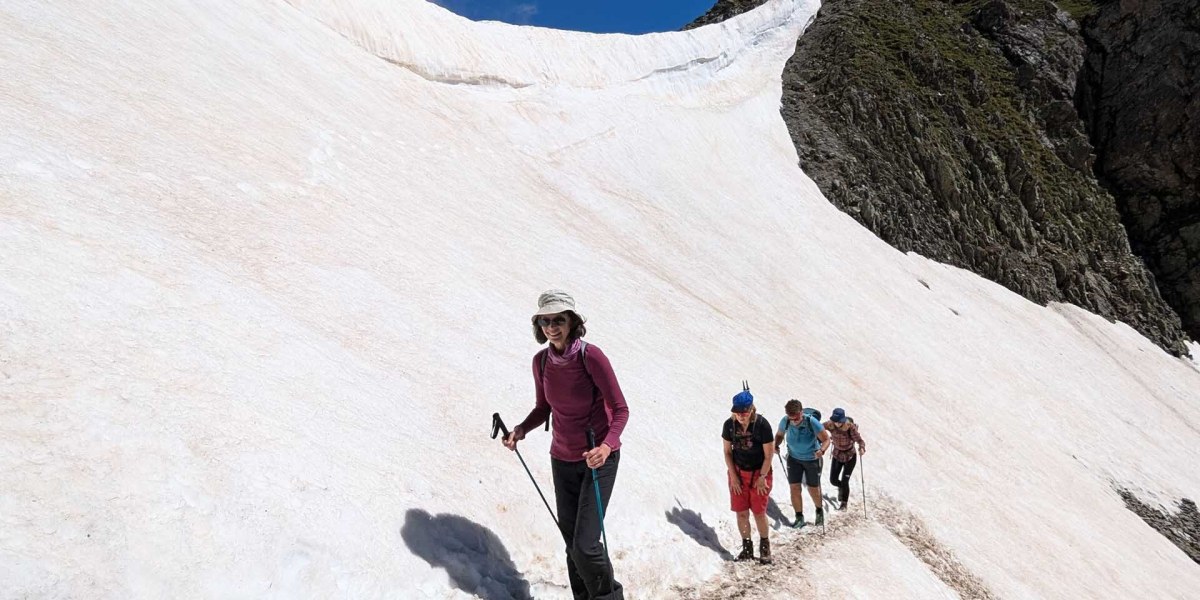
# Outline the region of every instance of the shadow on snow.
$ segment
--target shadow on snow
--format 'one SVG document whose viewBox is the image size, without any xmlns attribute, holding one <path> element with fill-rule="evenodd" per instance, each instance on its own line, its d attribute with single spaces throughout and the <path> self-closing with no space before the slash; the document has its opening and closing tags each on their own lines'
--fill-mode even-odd
<svg viewBox="0 0 1200 600">
<path fill-rule="evenodd" d="M 735 557 L 720 544 L 716 531 L 704 522 L 700 514 L 685 508 L 681 505 L 677 508 L 673 508 L 665 513 L 666 520 L 677 527 L 699 544 L 716 552 L 725 560 L 730 561 Z"/>
<path fill-rule="evenodd" d="M 487 600 L 516 599 L 531 600 L 530 584 L 515 567 L 506 548 L 497 536 L 487 528 L 463 517 L 451 514 L 431 515 L 423 509 L 407 510 L 405 522 L 401 529 L 401 536 L 411 551 L 434 567 L 445 569 L 454 587 Z"/>
</svg>

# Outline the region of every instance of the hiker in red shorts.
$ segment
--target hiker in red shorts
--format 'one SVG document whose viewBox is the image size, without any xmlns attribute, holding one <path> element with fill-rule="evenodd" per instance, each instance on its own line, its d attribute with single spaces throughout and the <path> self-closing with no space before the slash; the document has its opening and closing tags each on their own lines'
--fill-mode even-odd
<svg viewBox="0 0 1200 600">
<path fill-rule="evenodd" d="M 722 432 L 725 460 L 727 467 L 732 510 L 736 512 L 738 527 L 742 540 L 742 549 L 736 560 L 740 561 L 754 559 L 749 516 L 753 512 L 760 538 L 759 559 L 764 564 L 772 562 L 766 513 L 772 482 L 772 464 L 769 458 L 774 453 L 774 439 L 769 421 L 757 413 L 753 403 L 753 397 L 744 382 L 744 390 L 733 397 L 732 415 L 724 424 Z"/>
</svg>

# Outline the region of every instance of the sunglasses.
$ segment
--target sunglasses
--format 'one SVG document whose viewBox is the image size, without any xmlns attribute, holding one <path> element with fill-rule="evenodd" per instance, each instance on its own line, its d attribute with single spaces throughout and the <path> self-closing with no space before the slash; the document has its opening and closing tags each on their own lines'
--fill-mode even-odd
<svg viewBox="0 0 1200 600">
<path fill-rule="evenodd" d="M 564 316 L 560 315 L 553 318 L 541 317 L 537 319 L 537 323 L 540 327 L 563 326 L 568 323 L 568 318 Z"/>
</svg>

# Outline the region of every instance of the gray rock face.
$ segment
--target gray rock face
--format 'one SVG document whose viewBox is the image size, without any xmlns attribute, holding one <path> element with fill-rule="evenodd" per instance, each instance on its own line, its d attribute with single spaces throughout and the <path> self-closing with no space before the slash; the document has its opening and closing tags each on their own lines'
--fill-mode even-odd
<svg viewBox="0 0 1200 600">
<path fill-rule="evenodd" d="M 1125 0 L 1104 5 L 1085 22 L 1083 33 L 1090 50 L 1079 85 L 1079 107 L 1090 129 L 1097 154 L 1096 172 L 1115 196 L 1135 252 L 1143 257 L 1156 277 L 1162 294 L 1182 318 L 1184 328 L 1193 339 L 1200 339 L 1200 0 Z"/>
<path fill-rule="evenodd" d="M 1187 498 L 1182 498 L 1178 503 L 1178 510 L 1172 513 L 1144 503 L 1131 491 L 1117 487 L 1117 491 L 1123 499 L 1127 509 L 1135 513 L 1145 522 L 1177 546 L 1195 562 L 1200 564 L 1200 513 L 1195 502 Z"/>
<path fill-rule="evenodd" d="M 1044 0 L 826 0 L 784 71 L 782 112 L 805 170 L 830 201 L 899 250 L 910 251 L 978 273 L 1038 303 L 1067 302 L 1126 323 L 1174 354 L 1185 353 L 1179 319 L 1162 299 L 1143 263 L 1133 256 L 1113 198 L 1092 175 L 1093 151 L 1073 102 L 1086 47 L 1074 19 Z M 692 26 L 718 21 L 762 4 L 760 0 L 722 0 Z"/>
</svg>

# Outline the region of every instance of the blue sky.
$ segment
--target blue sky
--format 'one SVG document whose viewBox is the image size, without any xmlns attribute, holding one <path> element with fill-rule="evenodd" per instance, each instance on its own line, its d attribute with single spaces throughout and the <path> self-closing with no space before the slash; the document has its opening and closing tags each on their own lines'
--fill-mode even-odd
<svg viewBox="0 0 1200 600">
<path fill-rule="evenodd" d="M 474 20 L 496 20 L 510 23 L 581 31 L 639 33 L 677 30 L 704 13 L 714 4 L 716 0 L 429 0 L 456 13 Z"/>
</svg>

